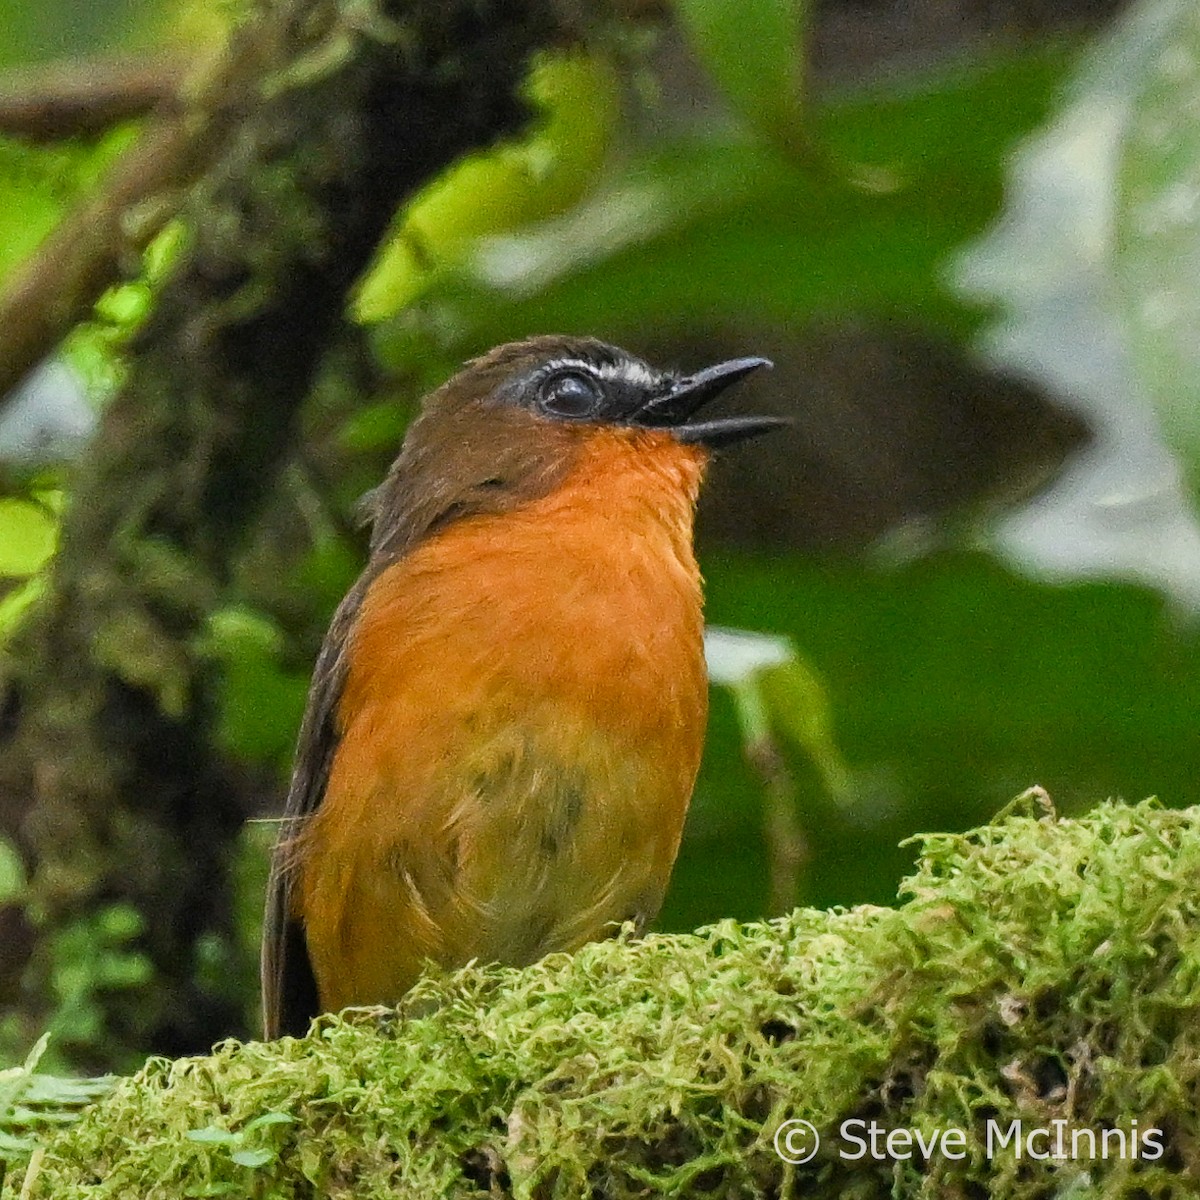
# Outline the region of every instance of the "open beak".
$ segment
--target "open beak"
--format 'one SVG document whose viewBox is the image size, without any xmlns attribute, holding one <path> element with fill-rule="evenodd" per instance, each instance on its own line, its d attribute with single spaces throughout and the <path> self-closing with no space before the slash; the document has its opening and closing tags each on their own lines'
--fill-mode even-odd
<svg viewBox="0 0 1200 1200">
<path fill-rule="evenodd" d="M 669 427 L 679 441 L 715 447 L 746 439 L 790 424 L 786 418 L 771 416 L 742 416 L 700 421 L 689 420 L 708 402 L 757 369 L 774 365 L 768 360 L 759 356 L 731 360 L 715 365 L 674 383 L 667 391 L 650 400 L 636 415 L 637 424 L 655 427 Z"/>
</svg>

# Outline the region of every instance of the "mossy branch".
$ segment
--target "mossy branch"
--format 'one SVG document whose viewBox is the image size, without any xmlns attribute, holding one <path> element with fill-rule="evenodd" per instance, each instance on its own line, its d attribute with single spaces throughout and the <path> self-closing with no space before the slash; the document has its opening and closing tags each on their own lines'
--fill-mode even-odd
<svg viewBox="0 0 1200 1200">
<path fill-rule="evenodd" d="M 920 1197 L 1148 1196 L 1186 1195 L 1200 1170 L 1200 811 L 1106 804 L 1083 820 L 1059 820 L 1029 804 L 968 835 L 928 835 L 900 907 L 797 913 L 767 924 L 722 924 L 694 935 L 622 938 L 519 970 L 471 969 L 420 985 L 398 1012 L 374 1010 L 321 1019 L 305 1040 L 222 1045 L 208 1058 L 152 1062 L 87 1111 L 75 1127 L 42 1140 L 38 1162 L 10 1173 L 3 1199 L 197 1195 L 408 1197 Z M 846 1160 L 839 1128 L 853 1119 L 924 1131 L 963 1129 L 965 1157 Z M 987 1122 L 1006 1130 L 1015 1119 L 1025 1127 L 1124 1131 L 1126 1154 L 1100 1154 L 1043 1160 L 1017 1153 L 1015 1141 L 987 1153 Z M 822 1135 L 822 1149 L 806 1164 L 785 1164 L 772 1145 L 777 1128 L 791 1117 L 809 1120 Z M 1163 1132 L 1130 1152 L 1133 1123 Z"/>
</svg>

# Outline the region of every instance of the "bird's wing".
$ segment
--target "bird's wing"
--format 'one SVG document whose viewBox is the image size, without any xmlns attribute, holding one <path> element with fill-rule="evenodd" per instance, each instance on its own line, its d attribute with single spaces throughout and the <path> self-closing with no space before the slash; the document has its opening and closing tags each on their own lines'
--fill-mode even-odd
<svg viewBox="0 0 1200 1200">
<path fill-rule="evenodd" d="M 498 497 L 489 489 L 449 490 L 423 473 L 436 458 L 409 450 L 408 440 L 387 481 L 364 499 L 361 515 L 374 524 L 369 565 L 337 609 L 317 660 L 297 747 L 294 769 L 268 883 L 261 956 L 261 974 L 264 1035 L 269 1039 L 286 1034 L 302 1035 L 321 1008 L 302 926 L 292 915 L 292 894 L 296 879 L 294 844 L 306 821 L 323 800 L 338 741 L 337 710 L 347 673 L 347 642 L 366 593 L 378 575 L 410 553 L 414 547 L 453 520 L 483 512 L 502 511 L 512 502 L 507 493 Z M 489 476 L 495 471 L 496 447 L 482 443 Z"/>
<path fill-rule="evenodd" d="M 303 929 L 292 913 L 292 894 L 296 873 L 293 846 L 306 820 L 322 803 L 338 739 L 336 713 L 345 679 L 347 639 L 371 578 L 366 572 L 337 608 L 317 660 L 298 742 L 293 774 L 273 858 L 267 890 L 261 953 L 261 975 L 264 1036 L 269 1040 L 289 1033 L 301 1037 L 320 1010 L 316 983 L 308 955 Z"/>
</svg>

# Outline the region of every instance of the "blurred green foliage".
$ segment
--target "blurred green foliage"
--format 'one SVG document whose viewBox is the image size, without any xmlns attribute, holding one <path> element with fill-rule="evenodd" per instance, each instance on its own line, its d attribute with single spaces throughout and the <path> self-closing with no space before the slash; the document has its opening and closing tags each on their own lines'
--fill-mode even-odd
<svg viewBox="0 0 1200 1200">
<path fill-rule="evenodd" d="M 243 605 L 234 605 L 217 610 L 209 617 L 206 655 L 219 667 L 217 735 L 224 750 L 238 758 L 272 764 L 283 770 L 288 766 L 296 729 L 302 716 L 308 687 L 308 672 L 288 672 L 281 666 L 285 645 L 284 631 L 267 615 Z"/>
<path fill-rule="evenodd" d="M 143 926 L 143 916 L 128 904 L 108 904 L 79 920 L 52 931 L 54 971 L 51 987 L 52 1014 L 45 1031 L 49 1041 L 41 1066 L 50 1071 L 65 1072 L 77 1064 L 104 1058 L 103 1041 L 107 1009 L 115 993 L 144 984 L 154 972 L 149 959 L 137 945 Z M 0 1014 L 0 1053 L 7 1059 L 24 1041 L 24 1029 L 13 1014 Z"/>
<path fill-rule="evenodd" d="M 52 509 L 35 501 L 11 498 L 0 498 L 0 527 L 6 532 L 0 546 L 0 577 L 18 577 L 30 575 L 38 571 L 53 553 L 56 541 L 57 526 Z"/>
<path fill-rule="evenodd" d="M 60 144 L 30 146 L 13 137 L 0 136 L 0 179 L 3 183 L 4 204 L 0 206 L 0 275 L 6 275 L 29 255 L 70 209 L 72 204 L 96 185 L 106 168 L 130 142 L 132 131 L 125 127 L 94 140 Z"/>
<path fill-rule="evenodd" d="M 546 55 L 533 67 L 526 98 L 543 114 L 535 130 L 525 139 L 470 156 L 441 178 L 432 181 L 400 212 L 375 266 L 366 276 L 355 303 L 355 315 L 363 321 L 376 321 L 413 303 L 440 272 L 461 262 L 481 237 L 552 216 L 575 205 L 593 184 L 603 164 L 619 114 L 619 83 L 613 68 L 602 59 L 580 53 Z"/>
<path fill-rule="evenodd" d="M 723 0 L 679 0 L 675 11 L 698 56 L 746 126 L 766 142 L 790 156 L 802 157 L 807 153 L 804 90 L 807 0 L 746 0 L 736 5 Z M 755 53 L 747 53 L 747 47 L 755 47 Z"/>
<path fill-rule="evenodd" d="M 686 0 L 679 16 L 730 110 L 659 127 L 628 115 L 648 103 L 621 55 L 558 53 L 540 61 L 529 87 L 542 115 L 528 136 L 467 160 L 422 191 L 397 219 L 354 303 L 376 358 L 402 382 L 396 393 L 321 411 L 307 453 L 337 462 L 342 477 L 292 505 L 298 544 L 270 597 L 243 580 L 211 616 L 202 648 L 218 676 L 216 735 L 223 751 L 285 779 L 319 631 L 363 550 L 351 533 L 350 480 L 378 478 L 421 394 L 472 352 L 537 330 L 588 333 L 631 345 L 669 334 L 800 332 L 815 318 L 888 318 L 966 343 L 990 316 L 948 290 L 949 258 L 999 216 L 1009 153 L 1051 115 L 1080 48 L 1069 40 L 980 51 L 969 59 L 817 100 L 806 94 L 800 51 L 806 13 L 800 0 Z M 770 852 L 763 829 L 763 782 L 743 754 L 749 733 L 768 731 L 795 787 L 808 854 L 799 900 L 823 905 L 890 900 L 913 852 L 898 843 L 919 828 L 968 828 L 1029 783 L 1043 783 L 1067 812 L 1099 796 L 1159 794 L 1169 805 L 1189 801 L 1200 753 L 1195 717 L 1200 691 L 1200 643 L 1157 594 L 1112 582 L 1053 587 L 1019 577 L 982 554 L 953 550 L 896 568 L 867 559 L 814 561 L 787 554 L 712 553 L 704 563 L 712 622 L 786 635 L 803 654 L 790 668 L 755 684 L 759 716 L 748 722 L 747 694 L 715 693 L 709 747 L 663 926 L 679 930 L 724 916 L 751 918 L 764 911 Z M 1139 235 L 1144 189 L 1190 208 L 1200 146 L 1191 127 L 1165 146 L 1150 133 L 1183 122 L 1183 83 L 1161 68 L 1137 95 L 1139 122 L 1121 171 L 1124 279 L 1135 311 L 1162 285 L 1184 298 L 1177 327 L 1142 325 L 1145 368 L 1196 469 L 1195 404 L 1195 223 L 1176 223 L 1173 242 Z M 10 271 L 133 134 L 124 128 L 92 145 L 32 148 L 0 141 L 0 274 Z M 0 500 L 0 643 L 37 595 L 54 529 L 28 495 Z M 68 1036 L 87 1038 L 90 988 L 139 970 L 135 931 L 100 913 L 94 941 L 77 949 L 83 975 L 59 981 Z M 151 253 L 145 276 L 101 301 L 99 327 L 123 335 L 141 319 L 184 231 L 170 230 Z M 99 403 L 118 375 L 120 335 L 76 343 Z M 269 826 L 248 837 L 240 912 L 251 941 Z M 1200 56 L 1200 22 L 1162 0 L 1170 36 Z M 744 52 L 750 22 L 760 57 Z"/>
<path fill-rule="evenodd" d="M 809 778 L 802 818 L 811 847 L 805 901 L 821 905 L 891 901 L 899 875 L 911 864 L 911 850 L 898 843 L 917 829 L 957 829 L 985 819 L 1027 783 L 1044 785 L 1064 812 L 1077 812 L 1099 795 L 1134 799 L 1153 792 L 1172 805 L 1192 802 L 1200 745 L 1200 643 L 1160 597 L 1145 589 L 1096 582 L 1057 587 L 1024 580 L 982 554 L 949 553 L 891 570 L 873 570 L 856 563 L 720 555 L 706 562 L 709 616 L 713 621 L 786 633 L 802 645 L 826 684 L 841 751 L 851 765 L 851 804 L 839 805 L 818 776 Z M 763 911 L 767 851 L 747 835 L 760 811 L 754 777 L 738 753 L 739 731 L 732 703 L 717 696 L 707 759 L 665 918 L 671 929 L 685 929 L 722 911 L 742 917 Z"/>
<path fill-rule="evenodd" d="M 799 330 L 815 318 L 865 316 L 900 318 L 956 336 L 976 328 L 981 314 L 964 306 L 946 287 L 943 272 L 949 252 L 985 227 L 1001 205 L 1004 154 L 1045 115 L 1071 59 L 1064 45 L 986 59 L 915 82 L 909 77 L 841 97 L 812 113 L 812 130 L 821 154 L 810 163 L 795 164 L 741 128 L 719 127 L 703 136 L 663 139 L 638 150 L 582 204 L 556 221 L 484 240 L 458 272 L 443 274 L 416 313 L 409 311 L 378 333 L 384 359 L 399 369 L 424 347 L 410 336 L 414 324 L 440 333 L 449 350 L 498 343 L 533 330 L 595 331 L 631 343 L 666 332 L 721 327 Z"/>
</svg>

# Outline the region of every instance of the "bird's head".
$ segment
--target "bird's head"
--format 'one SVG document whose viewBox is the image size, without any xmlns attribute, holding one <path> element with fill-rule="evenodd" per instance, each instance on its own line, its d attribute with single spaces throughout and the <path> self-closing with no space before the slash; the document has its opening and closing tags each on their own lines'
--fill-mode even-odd
<svg viewBox="0 0 1200 1200">
<path fill-rule="evenodd" d="M 595 339 L 548 336 L 502 345 L 477 359 L 428 396 L 389 477 L 376 493 L 373 550 L 401 550 L 452 520 L 477 513 L 506 511 L 549 492 L 567 476 L 585 447 L 601 433 L 634 456 L 647 447 L 670 445 L 692 460 L 706 458 L 709 450 L 752 437 L 787 424 L 781 417 L 758 415 L 708 417 L 701 411 L 714 397 L 770 361 L 755 356 L 727 361 L 688 375 L 655 369 L 632 354 Z"/>
</svg>

